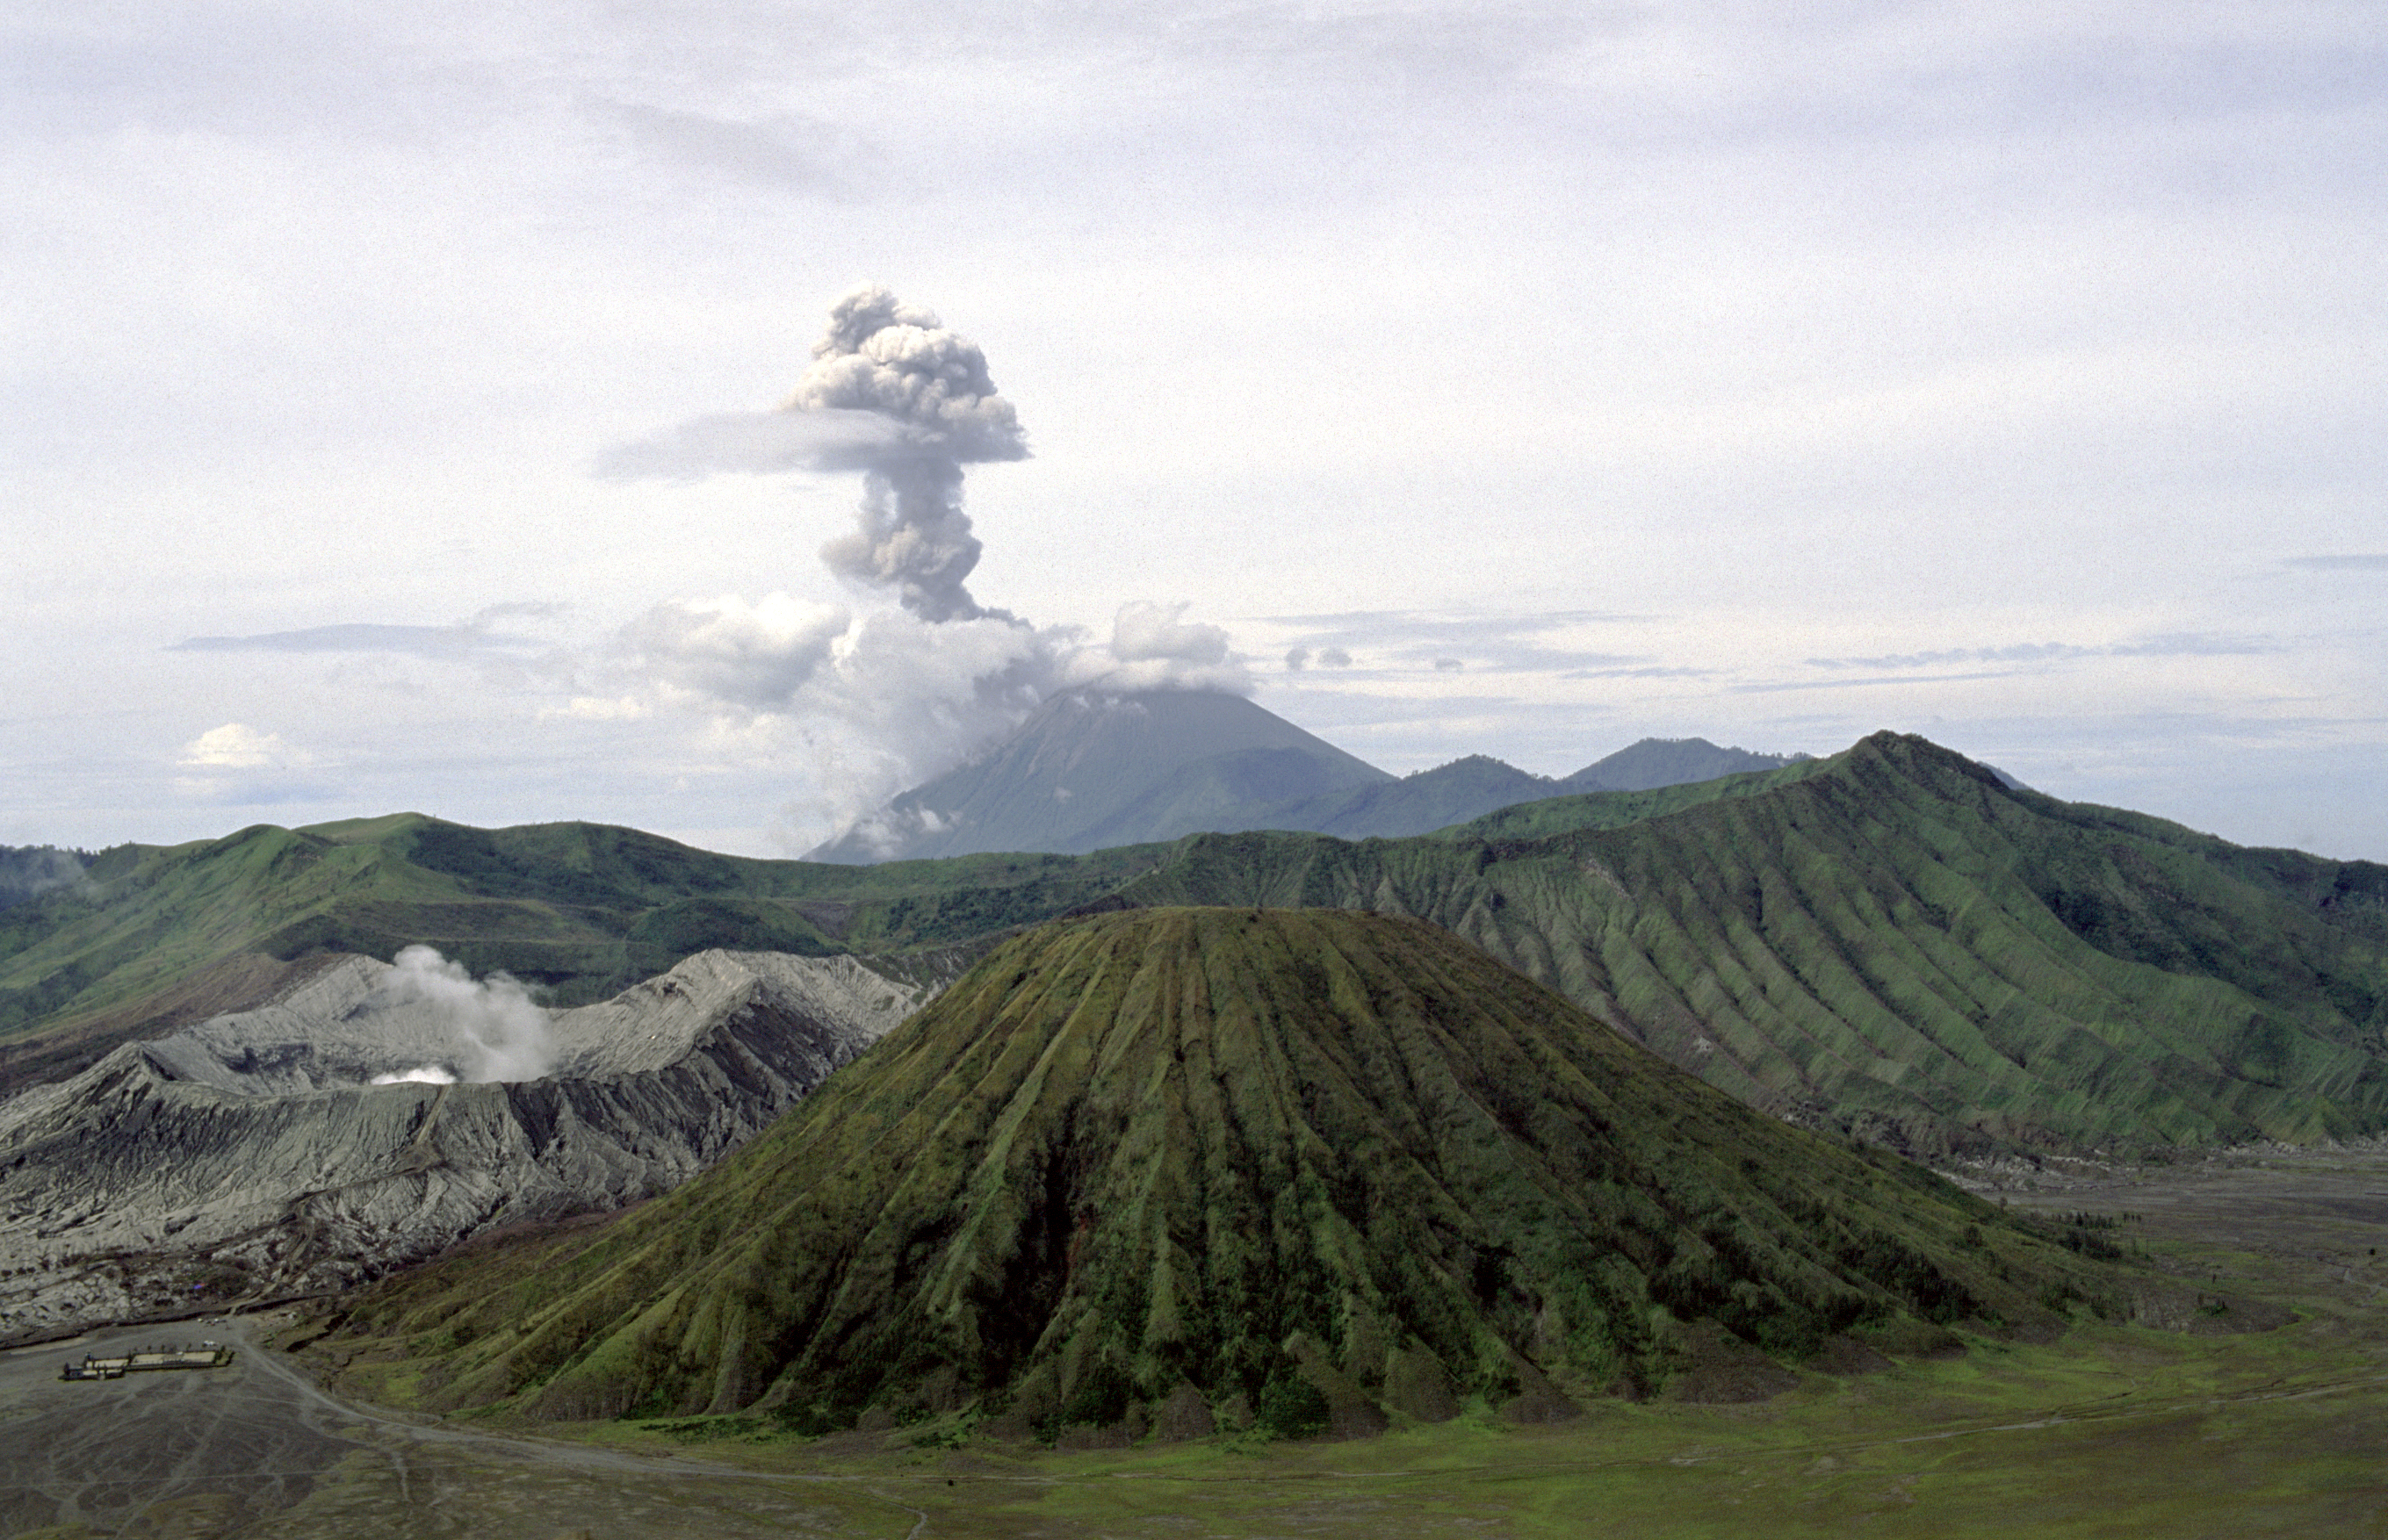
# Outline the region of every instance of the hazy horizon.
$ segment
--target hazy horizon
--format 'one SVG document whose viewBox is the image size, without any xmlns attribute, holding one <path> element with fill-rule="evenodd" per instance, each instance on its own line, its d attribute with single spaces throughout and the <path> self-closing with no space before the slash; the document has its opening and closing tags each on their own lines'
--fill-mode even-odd
<svg viewBox="0 0 2388 1540">
<path fill-rule="evenodd" d="M 788 854 L 997 735 L 1050 690 L 1102 673 L 1226 687 L 1396 775 L 1476 752 L 1561 775 L 1646 736 L 1826 755 L 1881 727 L 1921 734 L 2063 798 L 2133 807 L 2239 841 L 2388 861 L 2388 651 L 2381 621 L 2388 259 L 2377 177 L 2388 54 L 2364 7 L 1847 6 L 1825 14 L 1449 4 L 1046 10 L 687 4 L 600 13 L 553 4 L 372 12 L 203 3 L 19 7 L 0 34 L 13 88 L 0 115 L 7 368 L 0 441 L 13 641 L 0 680 L 0 843 L 161 842 L 413 809 L 480 826 L 588 817 L 743 853 Z"/>
</svg>

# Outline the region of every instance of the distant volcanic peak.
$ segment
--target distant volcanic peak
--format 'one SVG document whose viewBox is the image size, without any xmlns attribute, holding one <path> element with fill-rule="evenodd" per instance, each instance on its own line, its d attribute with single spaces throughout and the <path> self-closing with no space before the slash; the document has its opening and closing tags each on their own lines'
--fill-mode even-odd
<svg viewBox="0 0 2388 1540">
<path fill-rule="evenodd" d="M 1555 1396 L 1650 1387 L 1682 1370 L 1698 1320 L 1794 1358 L 1834 1333 L 1910 1318 L 2026 1317 L 2052 1262 L 2015 1233 L 2001 1237 L 2007 1277 L 1950 1239 L 1968 1222 L 1998 1229 L 1997 1212 L 1922 1174 L 1887 1183 L 1881 1165 L 1738 1106 L 1445 932 L 1415 921 L 1338 910 L 1154 909 L 1102 914 L 1046 927 L 1007 944 L 742 1155 L 555 1273 L 534 1338 L 465 1368 L 458 1394 L 496 1397 L 526 1383 L 525 1364 L 576 1359 L 536 1400 L 554 1416 L 763 1405 L 832 1422 L 869 1404 L 1003 1395 L 1032 1418 L 1107 1423 L 1190 1387 L 1213 1407 L 1359 1395 L 1380 1423 L 1423 1383 L 1497 1401 L 1539 1385 Z M 622 1258 L 643 1256 L 644 1299 L 619 1296 Z"/>
<path fill-rule="evenodd" d="M 852 832 L 810 852 L 810 859 L 846 862 L 956 855 L 999 851 L 1073 852 L 1167 839 L 1235 821 L 1245 811 L 1393 778 L 1237 694 L 1196 688 L 1114 689 L 1097 684 L 1056 695 L 1038 707 L 1014 733 L 966 765 L 905 793 L 873 833 Z"/>
</svg>

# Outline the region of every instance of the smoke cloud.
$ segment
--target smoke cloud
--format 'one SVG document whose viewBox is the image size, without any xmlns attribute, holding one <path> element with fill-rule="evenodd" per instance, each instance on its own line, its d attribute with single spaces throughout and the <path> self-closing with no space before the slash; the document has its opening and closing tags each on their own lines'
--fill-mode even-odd
<svg viewBox="0 0 2388 1540">
<path fill-rule="evenodd" d="M 862 473 L 864 492 L 853 530 L 821 547 L 821 561 L 837 576 L 896 600 L 896 606 L 856 612 L 777 592 L 756 602 L 736 596 L 658 604 L 618 634 L 613 652 L 559 714 L 617 721 L 673 708 L 715 715 L 718 739 L 753 753 L 802 754 L 820 789 L 787 810 L 807 826 L 843 829 L 877 812 L 896 792 L 942 772 L 1014 726 L 1054 693 L 1088 685 L 1124 692 L 1175 688 L 1249 693 L 1253 682 L 1221 627 L 1186 620 L 1187 604 L 1127 603 L 1116 612 L 1108 643 L 1096 643 L 1075 625 L 1043 626 L 977 600 L 966 584 L 984 549 L 962 505 L 966 465 L 1026 458 L 1027 443 L 1013 405 L 997 393 L 981 348 L 883 287 L 866 285 L 841 298 L 792 394 L 776 412 L 705 417 L 603 456 L 598 473 L 623 478 L 810 471 Z"/>
<path fill-rule="evenodd" d="M 427 1066 L 402 1071 L 391 1072 L 375 1076 L 369 1083 L 375 1086 L 408 1083 L 453 1084 L 458 1080 L 455 1073 L 443 1066 Z"/>
<path fill-rule="evenodd" d="M 822 559 L 840 576 L 896 591 L 904 608 L 933 623 L 987 615 L 964 586 L 983 549 L 962 508 L 963 464 L 1026 458 L 1027 446 L 1012 405 L 997 393 L 982 350 L 924 309 L 905 305 L 884 288 L 867 285 L 839 301 L 786 410 L 797 413 L 859 412 L 876 415 L 897 430 L 891 438 L 872 445 L 855 445 L 822 458 L 864 471 L 865 489 L 856 531 L 823 547 Z"/>
<path fill-rule="evenodd" d="M 461 964 L 451 962 L 426 944 L 404 948 L 394 960 L 394 971 L 382 985 L 377 999 L 387 1005 L 426 1004 L 433 1008 L 452 1036 L 454 1066 L 433 1065 L 376 1077 L 372 1084 L 422 1081 L 436 1083 L 531 1080 L 549 1074 L 556 1058 L 546 1012 L 531 1001 L 524 985 L 502 972 L 476 982 Z"/>
</svg>

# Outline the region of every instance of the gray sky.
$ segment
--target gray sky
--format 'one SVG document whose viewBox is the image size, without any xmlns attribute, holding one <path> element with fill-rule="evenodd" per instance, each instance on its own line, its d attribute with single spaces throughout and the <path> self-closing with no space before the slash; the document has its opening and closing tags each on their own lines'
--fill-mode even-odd
<svg viewBox="0 0 2388 1540">
<path fill-rule="evenodd" d="M 0 33 L 0 536 L 12 641 L 0 658 L 0 843 L 170 840 L 413 808 L 479 825 L 591 817 L 756 854 L 800 850 L 867 800 L 940 769 L 1054 683 L 1115 666 L 1245 681 L 1264 705 L 1397 772 L 1478 751 L 1560 774 L 1650 733 L 1826 753 L 1879 726 L 1921 732 L 2063 796 L 2136 806 L 2239 839 L 2388 860 L 2388 54 L 2377 5 L 840 6 L 655 0 L 616 5 L 16 4 Z M 980 617 L 934 624 L 824 566 L 819 549 L 855 529 L 862 476 L 829 459 L 765 473 L 619 471 L 710 423 L 757 423 L 798 387 L 832 304 L 872 282 L 978 345 L 1031 454 L 966 466 Z"/>
</svg>

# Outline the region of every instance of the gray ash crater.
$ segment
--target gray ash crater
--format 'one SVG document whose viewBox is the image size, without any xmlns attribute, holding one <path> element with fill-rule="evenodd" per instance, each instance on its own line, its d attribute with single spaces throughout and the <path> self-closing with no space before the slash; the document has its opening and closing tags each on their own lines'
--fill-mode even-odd
<svg viewBox="0 0 2388 1540">
<path fill-rule="evenodd" d="M 0 1344 L 98 1324 L 341 1289 L 497 1227 L 616 1208 L 676 1187 L 752 1136 L 923 1003 L 927 991 L 884 978 L 853 958 L 711 951 L 598 1004 L 549 1014 L 502 984 L 413 971 L 363 957 L 346 958 L 265 1007 L 212 1018 L 156 1041 L 125 1044 L 70 1080 L 29 1090 L 0 1105 Z"/>
</svg>

